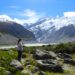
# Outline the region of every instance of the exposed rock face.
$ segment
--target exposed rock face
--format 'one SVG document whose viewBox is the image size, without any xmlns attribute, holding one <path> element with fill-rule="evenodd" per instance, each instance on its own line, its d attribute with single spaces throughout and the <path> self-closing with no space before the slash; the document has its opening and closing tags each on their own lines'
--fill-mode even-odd
<svg viewBox="0 0 75 75">
<path fill-rule="evenodd" d="M 10 65 L 15 67 L 16 69 L 23 70 L 23 65 L 17 60 L 12 60 L 12 63 L 11 61 Z"/>
</svg>

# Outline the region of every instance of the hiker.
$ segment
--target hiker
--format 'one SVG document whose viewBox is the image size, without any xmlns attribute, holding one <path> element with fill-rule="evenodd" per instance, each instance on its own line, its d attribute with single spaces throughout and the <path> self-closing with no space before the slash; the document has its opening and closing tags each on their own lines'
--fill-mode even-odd
<svg viewBox="0 0 75 75">
<path fill-rule="evenodd" d="M 21 61 L 22 54 L 23 50 L 23 46 L 22 39 L 18 39 L 17 45 L 18 55 L 18 61 Z"/>
</svg>

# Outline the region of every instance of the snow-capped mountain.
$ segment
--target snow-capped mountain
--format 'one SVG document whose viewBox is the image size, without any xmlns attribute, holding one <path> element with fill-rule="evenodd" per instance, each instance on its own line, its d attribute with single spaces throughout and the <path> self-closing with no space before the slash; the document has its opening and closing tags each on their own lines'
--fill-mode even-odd
<svg viewBox="0 0 75 75">
<path fill-rule="evenodd" d="M 0 21 L 3 22 L 8 22 L 13 21 L 9 16 L 5 15 L 0 15 Z"/>
<path fill-rule="evenodd" d="M 33 24 L 24 24 L 25 28 L 27 28 L 27 29 L 32 31 L 35 35 L 38 41 L 41 42 L 48 42 L 46 43 L 53 42 L 61 42 L 74 41 L 75 39 L 75 17 L 59 17 L 55 18 L 54 19 L 52 18 L 53 19 L 49 18 L 42 19 Z M 74 36 L 69 35 L 71 34 Z"/>
<path fill-rule="evenodd" d="M 21 24 L 22 22 L 22 26 L 23 26 L 30 31 L 32 31 L 35 35 L 35 36 L 39 42 L 51 43 L 54 42 L 62 42 L 75 41 L 75 16 L 73 17 L 74 16 L 70 17 L 72 16 L 67 16 L 52 18 L 48 18 L 50 17 L 39 19 L 38 21 L 34 23 L 29 23 L 31 22 L 27 23 L 26 24 L 26 20 L 13 19 L 5 15 L 2 15 L 0 18 L 0 22 L 6 22 L 12 24 L 14 22 L 19 23 L 17 24 Z"/>
</svg>

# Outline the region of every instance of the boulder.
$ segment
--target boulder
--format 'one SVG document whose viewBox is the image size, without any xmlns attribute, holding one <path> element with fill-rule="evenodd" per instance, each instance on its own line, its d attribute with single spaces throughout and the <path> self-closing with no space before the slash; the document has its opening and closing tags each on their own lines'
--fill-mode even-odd
<svg viewBox="0 0 75 75">
<path fill-rule="evenodd" d="M 75 61 L 74 60 L 69 58 L 65 58 L 64 61 L 64 63 L 71 64 L 71 65 L 75 65 Z"/>
<path fill-rule="evenodd" d="M 63 59 L 67 58 L 71 59 L 72 58 L 70 54 L 64 53 L 58 53 L 58 57 L 63 58 Z"/>
<path fill-rule="evenodd" d="M 25 70 L 25 69 L 20 72 L 25 75 L 29 75 L 30 70 L 29 72 L 29 70 Z"/>
<path fill-rule="evenodd" d="M 12 60 L 10 64 L 10 65 L 15 67 L 16 69 L 23 70 L 23 65 L 17 60 Z"/>
<path fill-rule="evenodd" d="M 57 58 L 57 53 L 56 55 L 53 51 L 49 51 L 49 55 L 50 55 L 55 58 L 56 56 Z"/>
<path fill-rule="evenodd" d="M 52 59 L 50 58 L 55 59 L 56 59 L 57 55 L 52 51 L 42 51 L 37 49 L 34 54 L 33 56 L 34 58 L 39 60 L 40 59 Z"/>
<path fill-rule="evenodd" d="M 37 49 L 34 54 L 33 57 L 37 59 L 44 59 L 45 57 L 45 53 L 42 51 Z"/>
<path fill-rule="evenodd" d="M 56 72 L 63 72 L 62 66 L 58 64 L 59 63 L 55 60 L 37 60 L 37 65 L 38 65 L 40 69 L 45 70 L 47 70 L 48 72 L 48 70 Z"/>
</svg>

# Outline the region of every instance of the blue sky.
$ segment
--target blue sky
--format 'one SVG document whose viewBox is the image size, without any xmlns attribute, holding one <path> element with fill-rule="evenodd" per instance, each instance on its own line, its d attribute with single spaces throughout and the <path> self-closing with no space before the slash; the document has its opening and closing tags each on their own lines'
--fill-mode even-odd
<svg viewBox="0 0 75 75">
<path fill-rule="evenodd" d="M 0 3 L 0 15 L 5 14 L 13 18 L 24 18 L 28 17 L 31 12 L 31 15 L 30 16 L 42 15 L 43 17 L 43 15 L 52 17 L 56 17 L 57 15 L 62 16 L 64 12 L 74 12 L 75 10 L 75 0 L 1 0 Z M 27 13 L 28 16 L 26 16 Z"/>
</svg>

